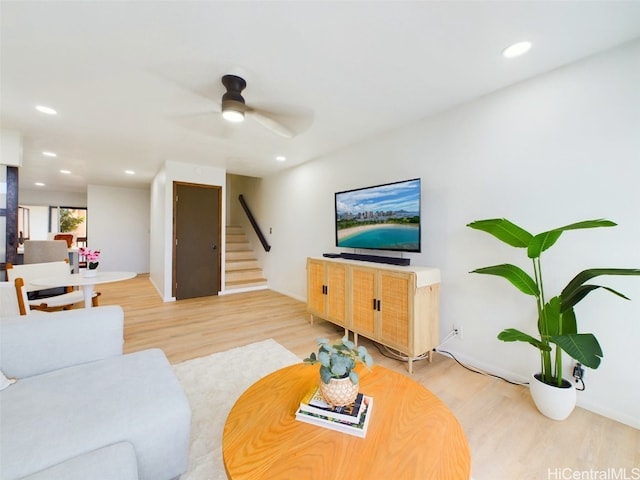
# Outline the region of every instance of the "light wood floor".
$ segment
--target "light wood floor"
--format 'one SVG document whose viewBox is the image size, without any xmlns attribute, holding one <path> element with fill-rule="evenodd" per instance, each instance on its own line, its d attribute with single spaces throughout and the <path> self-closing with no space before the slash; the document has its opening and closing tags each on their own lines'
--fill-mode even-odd
<svg viewBox="0 0 640 480">
<path fill-rule="evenodd" d="M 470 372 L 443 355 L 435 354 L 433 363 L 421 361 L 414 364 L 413 378 L 440 397 L 453 410 L 465 431 L 472 451 L 472 473 L 474 480 L 561 480 L 567 478 L 640 478 L 640 431 L 579 408 L 564 422 L 551 421 L 537 412 L 526 387 L 512 385 L 499 380 Z M 343 333 L 338 327 L 320 320 L 311 325 L 303 303 L 269 290 L 163 303 L 146 276 L 140 276 L 132 280 L 100 286 L 100 305 L 120 304 L 125 310 L 125 351 L 130 352 L 152 347 L 162 348 L 173 364 L 178 362 L 265 339 L 272 338 L 302 358 L 315 349 L 315 339 L 321 337 L 338 338 Z M 373 354 L 376 363 L 408 375 L 405 364 L 385 357 L 367 339 L 361 341 Z M 606 477 L 600 471 L 609 472 Z"/>
</svg>

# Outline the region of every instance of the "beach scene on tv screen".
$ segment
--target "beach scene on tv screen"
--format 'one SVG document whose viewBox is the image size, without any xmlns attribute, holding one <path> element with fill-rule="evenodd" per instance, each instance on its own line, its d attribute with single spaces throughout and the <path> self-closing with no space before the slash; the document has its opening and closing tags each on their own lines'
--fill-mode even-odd
<svg viewBox="0 0 640 480">
<path fill-rule="evenodd" d="M 336 234 L 338 247 L 415 251 L 420 251 L 420 179 L 344 192 L 336 193 Z"/>
</svg>

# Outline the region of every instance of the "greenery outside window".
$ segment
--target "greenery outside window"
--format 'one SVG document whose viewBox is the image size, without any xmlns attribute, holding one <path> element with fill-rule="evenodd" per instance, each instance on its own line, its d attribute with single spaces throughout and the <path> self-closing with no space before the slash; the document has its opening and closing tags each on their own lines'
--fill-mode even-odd
<svg viewBox="0 0 640 480">
<path fill-rule="evenodd" d="M 65 233 L 73 233 L 76 238 L 87 238 L 87 227 L 86 223 L 87 215 L 87 208 L 69 207 L 60 206 L 62 207 L 50 207 L 50 231 L 54 233 L 58 232 Z"/>
</svg>

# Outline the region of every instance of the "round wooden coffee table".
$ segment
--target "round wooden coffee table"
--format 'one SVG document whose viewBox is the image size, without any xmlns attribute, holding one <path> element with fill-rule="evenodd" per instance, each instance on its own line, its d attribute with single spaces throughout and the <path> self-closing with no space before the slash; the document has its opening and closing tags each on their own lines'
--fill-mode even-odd
<svg viewBox="0 0 640 480">
<path fill-rule="evenodd" d="M 323 480 L 336 479 L 470 480 L 470 451 L 464 432 L 452 412 L 434 395 L 421 385 L 403 375 L 380 366 L 374 366 L 372 371 L 361 371 L 360 391 L 374 398 L 369 427 L 365 439 L 297 421 L 295 417 L 301 397 L 319 380 L 318 367 L 298 364 L 277 371 L 263 378 L 246 390 L 231 409 L 224 428 L 222 451 L 227 476 L 232 480 L 287 479 Z"/>
</svg>

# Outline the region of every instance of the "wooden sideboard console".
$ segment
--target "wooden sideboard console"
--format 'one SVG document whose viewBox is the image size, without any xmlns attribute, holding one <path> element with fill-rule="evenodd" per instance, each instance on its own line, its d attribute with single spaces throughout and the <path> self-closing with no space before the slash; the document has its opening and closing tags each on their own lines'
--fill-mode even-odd
<svg viewBox="0 0 640 480">
<path fill-rule="evenodd" d="M 312 317 L 317 316 L 345 328 L 345 332 L 354 332 L 356 340 L 358 334 L 406 355 L 408 359 L 408 369 L 412 374 L 412 360 L 427 354 L 431 361 L 431 351 L 439 343 L 439 299 L 440 269 L 415 266 L 397 266 L 332 258 L 307 258 L 307 310 Z"/>
</svg>

